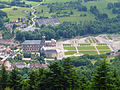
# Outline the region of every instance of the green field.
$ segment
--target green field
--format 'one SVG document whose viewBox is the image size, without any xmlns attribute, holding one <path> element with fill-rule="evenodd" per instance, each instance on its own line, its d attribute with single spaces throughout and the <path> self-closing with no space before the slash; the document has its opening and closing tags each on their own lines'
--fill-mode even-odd
<svg viewBox="0 0 120 90">
<path fill-rule="evenodd" d="M 76 50 L 76 48 L 74 47 L 64 47 L 65 50 Z"/>
<path fill-rule="evenodd" d="M 97 51 L 79 51 L 79 53 L 85 54 L 94 55 L 98 54 Z"/>
<path fill-rule="evenodd" d="M 85 3 L 82 4 L 87 7 L 89 10 L 90 8 L 90 6 L 95 6 L 96 5 L 100 12 L 100 13 L 104 13 L 108 14 L 109 18 L 113 18 L 117 16 L 118 15 L 112 14 L 112 11 L 107 9 L 107 4 L 110 2 L 115 3 L 113 2 L 118 2 L 118 0 L 102 0 L 100 1 L 99 1 L 95 2 L 97 1 L 92 1 Z"/>
<path fill-rule="evenodd" d="M 26 13 L 24 12 L 28 12 L 33 11 L 29 8 L 22 7 L 18 7 L 14 6 L 14 7 L 2 9 L 4 11 L 9 15 L 7 16 L 11 19 L 9 20 L 17 20 L 19 18 L 26 18 Z M 13 8 L 17 8 L 17 10 L 13 10 Z"/>
<path fill-rule="evenodd" d="M 67 51 L 69 52 L 64 52 L 65 55 L 72 55 L 78 52 L 74 51 Z"/>
<path fill-rule="evenodd" d="M 80 46 L 90 46 L 90 44 L 77 44 Z"/>
<path fill-rule="evenodd" d="M 74 1 L 78 1 L 76 0 L 44 0 L 46 4 L 47 3 L 51 3 L 60 2 L 65 2 Z"/>
<path fill-rule="evenodd" d="M 100 50 L 103 49 L 101 50 L 106 49 L 111 49 L 107 46 L 96 46 L 98 50 Z"/>
<path fill-rule="evenodd" d="M 99 51 L 101 55 L 102 54 L 107 53 L 112 51 L 108 50 L 105 50 L 103 51 Z"/>
<path fill-rule="evenodd" d="M 80 50 L 96 50 L 94 46 L 85 46 L 87 47 L 83 46 L 85 47 L 80 46 L 82 47 L 77 47 L 79 51 Z"/>
</svg>

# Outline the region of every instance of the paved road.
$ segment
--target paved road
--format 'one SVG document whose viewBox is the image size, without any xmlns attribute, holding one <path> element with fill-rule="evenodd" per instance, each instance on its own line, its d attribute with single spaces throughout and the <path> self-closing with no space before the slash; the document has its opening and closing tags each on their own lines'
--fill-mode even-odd
<svg viewBox="0 0 120 90">
<path fill-rule="evenodd" d="M 40 5 L 42 2 L 41 3 L 35 6 L 32 6 L 31 9 L 33 10 L 32 15 L 35 16 L 31 19 L 33 23 L 29 26 L 23 29 L 22 31 L 35 31 L 33 30 L 38 29 L 40 28 L 35 28 L 35 20 L 37 16 L 35 15 L 36 9 L 34 8 L 40 6 Z"/>
</svg>

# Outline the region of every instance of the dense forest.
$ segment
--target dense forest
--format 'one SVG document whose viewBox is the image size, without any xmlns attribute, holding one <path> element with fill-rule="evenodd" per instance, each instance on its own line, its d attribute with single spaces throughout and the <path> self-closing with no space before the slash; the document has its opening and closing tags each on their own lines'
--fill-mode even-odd
<svg viewBox="0 0 120 90">
<path fill-rule="evenodd" d="M 106 55 L 98 55 L 94 56 L 84 55 L 85 56 L 77 57 L 66 58 L 61 61 L 55 61 L 48 66 L 49 67 L 45 69 L 43 68 L 38 69 L 40 70 L 33 71 L 35 70 L 30 70 L 26 68 L 21 69 L 23 70 L 17 70 L 19 69 L 15 68 L 10 72 L 7 72 L 3 64 L 2 69 L 0 72 L 0 90 L 4 90 L 5 88 L 11 90 L 55 90 L 53 89 L 59 90 L 57 89 L 64 90 L 87 90 L 118 90 L 120 89 L 119 82 L 120 84 L 119 74 L 120 76 L 120 71 L 119 67 L 120 63 L 120 56 L 115 57 L 115 59 L 110 60 L 110 62 L 109 63 L 106 59 Z M 98 61 L 94 64 L 92 64 L 90 60 L 94 60 L 94 59 Z M 99 59 L 103 58 L 102 59 L 102 60 Z"/>
</svg>

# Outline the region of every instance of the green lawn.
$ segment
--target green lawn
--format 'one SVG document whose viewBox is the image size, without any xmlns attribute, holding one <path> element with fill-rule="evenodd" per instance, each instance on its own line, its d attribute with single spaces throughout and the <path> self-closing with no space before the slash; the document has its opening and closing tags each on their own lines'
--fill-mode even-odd
<svg viewBox="0 0 120 90">
<path fill-rule="evenodd" d="M 98 50 L 105 49 L 111 49 L 107 46 L 96 46 Z"/>
<path fill-rule="evenodd" d="M 90 44 L 77 44 L 80 46 L 90 46 Z"/>
<path fill-rule="evenodd" d="M 88 38 L 90 43 L 94 43 L 93 42 L 92 38 Z"/>
<path fill-rule="evenodd" d="M 103 51 L 99 51 L 101 55 L 102 54 L 107 53 L 112 51 L 108 50 L 105 50 Z"/>
<path fill-rule="evenodd" d="M 74 51 L 69 51 L 64 53 L 66 55 L 72 55 L 78 52 Z"/>
<path fill-rule="evenodd" d="M 95 47 L 93 46 L 85 46 L 87 47 L 83 46 L 85 47 L 80 46 L 82 47 L 77 47 L 79 51 L 80 50 L 95 50 Z"/>
<path fill-rule="evenodd" d="M 76 50 L 76 48 L 74 47 L 64 47 L 65 50 Z"/>
<path fill-rule="evenodd" d="M 79 51 L 79 53 L 85 54 L 94 55 L 98 54 L 97 51 Z"/>
</svg>

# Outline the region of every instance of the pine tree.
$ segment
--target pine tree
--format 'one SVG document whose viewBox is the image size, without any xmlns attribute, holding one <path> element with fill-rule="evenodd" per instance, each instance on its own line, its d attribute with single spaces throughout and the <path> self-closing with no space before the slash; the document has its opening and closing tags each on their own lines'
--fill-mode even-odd
<svg viewBox="0 0 120 90">
<path fill-rule="evenodd" d="M 37 78 L 38 76 L 37 71 L 32 70 L 32 71 L 29 75 L 29 83 L 30 85 L 29 90 L 36 90 Z"/>
<path fill-rule="evenodd" d="M 10 76 L 10 87 L 14 89 L 15 90 L 20 90 L 20 86 L 21 78 L 19 74 L 18 69 L 16 67 L 11 71 Z"/>
<path fill-rule="evenodd" d="M 101 64 L 98 68 L 96 74 L 93 76 L 92 81 L 92 90 L 111 90 L 115 88 L 115 87 L 112 81 L 113 81 L 112 78 L 113 78 L 111 73 L 110 68 L 108 65 L 110 65 L 105 61 L 107 60 L 103 60 L 101 63 Z"/>
<path fill-rule="evenodd" d="M 56 88 L 57 89 L 62 89 L 64 86 L 64 68 L 57 62 L 54 63 L 49 66 L 51 73 L 51 75 L 50 80 L 53 86 L 52 89 Z"/>
<path fill-rule="evenodd" d="M 63 65 L 64 67 L 64 81 L 65 79 L 64 87 L 70 89 L 78 89 L 79 87 L 80 82 L 79 81 L 79 76 L 78 76 L 73 68 L 72 62 L 71 62 L 70 58 L 66 58 Z"/>
<path fill-rule="evenodd" d="M 4 90 L 8 85 L 8 72 L 6 70 L 4 65 L 2 65 L 2 69 L 0 75 L 1 73 L 0 84 L 0 90 Z"/>
<path fill-rule="evenodd" d="M 89 84 L 88 80 L 84 77 L 80 79 L 80 90 L 89 90 L 90 82 Z"/>
</svg>

